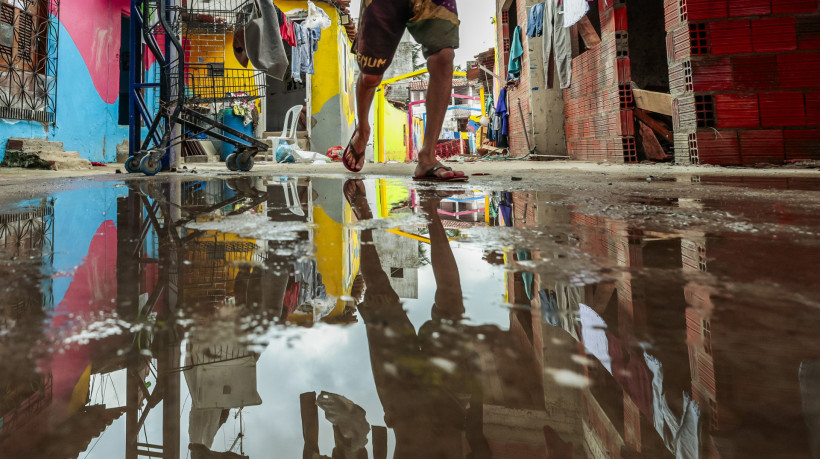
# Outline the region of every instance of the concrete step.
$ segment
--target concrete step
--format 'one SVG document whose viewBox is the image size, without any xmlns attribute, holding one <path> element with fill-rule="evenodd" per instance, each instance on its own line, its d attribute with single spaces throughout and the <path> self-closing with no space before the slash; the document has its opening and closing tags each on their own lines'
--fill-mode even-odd
<svg viewBox="0 0 820 459">
<path fill-rule="evenodd" d="M 49 141 L 45 139 L 33 138 L 9 138 L 7 142 L 6 149 L 9 150 L 19 151 L 25 153 L 55 152 L 57 153 L 62 152 L 64 147 L 62 142 Z"/>
<path fill-rule="evenodd" d="M 52 164 L 51 169 L 54 170 L 77 170 L 92 169 L 91 161 L 80 157 L 79 152 L 73 151 L 67 151 L 69 152 L 45 153 L 39 153 L 39 158 Z"/>
<path fill-rule="evenodd" d="M 3 161 L 1 165 L 5 167 L 18 167 L 36 169 L 65 170 L 83 170 L 92 168 L 91 161 L 80 158 L 78 152 L 65 152 L 29 153 L 13 150 L 7 150 Z"/>
</svg>

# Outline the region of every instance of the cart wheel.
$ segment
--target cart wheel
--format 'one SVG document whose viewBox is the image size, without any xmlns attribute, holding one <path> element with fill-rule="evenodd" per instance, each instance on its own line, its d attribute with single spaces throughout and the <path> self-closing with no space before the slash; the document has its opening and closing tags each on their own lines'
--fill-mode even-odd
<svg viewBox="0 0 820 459">
<path fill-rule="evenodd" d="M 138 156 L 131 156 L 124 162 L 124 167 L 128 173 L 136 173 L 140 171 L 140 162 Z"/>
<path fill-rule="evenodd" d="M 139 168 L 145 175 L 150 176 L 156 175 L 160 171 L 161 167 L 161 162 L 157 159 L 155 159 L 149 154 L 140 159 Z"/>
<path fill-rule="evenodd" d="M 237 157 L 236 153 L 231 153 L 226 159 L 225 163 L 226 163 L 227 168 L 231 171 L 236 171 L 238 170 L 236 162 Z"/>
<path fill-rule="evenodd" d="M 250 152 L 244 151 L 239 153 L 236 159 L 236 167 L 241 171 L 246 172 L 250 171 L 253 167 L 254 163 L 253 157 Z"/>
</svg>

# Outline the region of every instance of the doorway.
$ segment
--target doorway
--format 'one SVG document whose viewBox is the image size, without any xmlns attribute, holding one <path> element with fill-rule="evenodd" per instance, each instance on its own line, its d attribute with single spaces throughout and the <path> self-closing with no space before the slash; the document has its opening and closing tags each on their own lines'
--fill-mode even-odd
<svg viewBox="0 0 820 459">
<path fill-rule="evenodd" d="M 266 117 L 265 128 L 266 132 L 277 132 L 282 131 L 284 124 L 286 114 L 291 107 L 298 105 L 305 105 L 307 97 L 307 87 L 304 81 L 300 83 L 294 80 L 289 72 L 284 80 L 278 80 L 268 76 L 266 77 L 267 81 Z M 286 55 L 290 56 L 292 48 L 285 42 L 285 47 Z"/>
<path fill-rule="evenodd" d="M 121 18 L 121 43 L 119 57 L 119 79 L 118 125 L 129 125 L 129 93 L 130 49 L 130 16 L 122 13 Z"/>
</svg>

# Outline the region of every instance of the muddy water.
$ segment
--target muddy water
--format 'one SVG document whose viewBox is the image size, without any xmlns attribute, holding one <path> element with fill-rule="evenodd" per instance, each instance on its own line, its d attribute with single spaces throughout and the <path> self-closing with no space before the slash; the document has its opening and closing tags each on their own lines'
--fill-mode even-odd
<svg viewBox="0 0 820 459">
<path fill-rule="evenodd" d="M 101 182 L 3 208 L 0 217 L 0 458 L 455 458 L 820 457 L 820 364 L 817 214 L 791 198 L 765 200 L 729 191 L 700 196 L 685 190 L 673 197 L 635 194 L 615 201 L 534 189 L 509 191 L 500 184 L 435 192 L 400 181 L 265 177 Z"/>
</svg>

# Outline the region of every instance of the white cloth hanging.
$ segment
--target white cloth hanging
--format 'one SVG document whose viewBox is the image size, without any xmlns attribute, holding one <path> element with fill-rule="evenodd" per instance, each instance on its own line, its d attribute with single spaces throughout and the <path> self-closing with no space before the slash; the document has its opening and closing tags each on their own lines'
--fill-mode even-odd
<svg viewBox="0 0 820 459">
<path fill-rule="evenodd" d="M 587 0 L 563 0 L 564 16 L 564 27 L 567 28 L 573 26 L 585 16 L 589 10 L 589 6 Z"/>
</svg>

